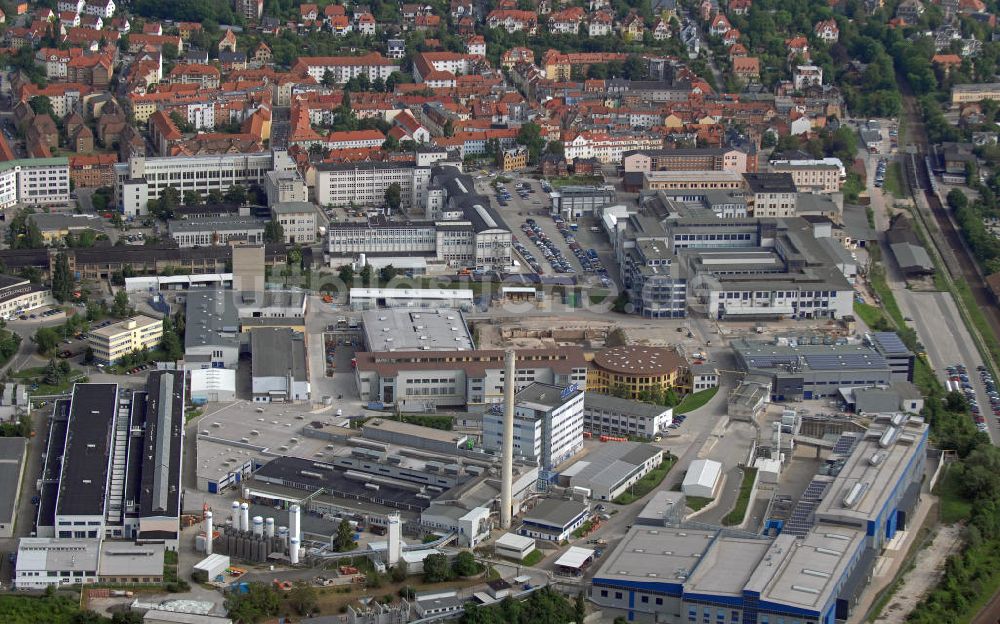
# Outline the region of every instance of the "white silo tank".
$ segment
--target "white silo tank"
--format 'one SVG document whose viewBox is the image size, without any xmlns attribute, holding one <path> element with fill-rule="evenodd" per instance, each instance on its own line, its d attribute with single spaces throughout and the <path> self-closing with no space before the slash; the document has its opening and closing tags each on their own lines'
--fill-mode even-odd
<svg viewBox="0 0 1000 624">
<path fill-rule="evenodd" d="M 275 537 L 275 522 L 273 517 L 269 517 L 265 519 L 265 533 L 266 537 L 271 538 Z"/>
<path fill-rule="evenodd" d="M 205 539 L 205 555 L 212 555 L 213 545 L 213 535 L 214 531 L 213 520 L 213 515 L 211 511 L 206 511 L 204 517 Z"/>
<path fill-rule="evenodd" d="M 254 516 L 252 522 L 253 534 L 258 537 L 263 536 L 264 526 L 264 520 L 262 516 Z"/>
<path fill-rule="evenodd" d="M 231 508 L 231 524 L 234 529 L 240 529 L 240 503 L 237 501 L 233 501 Z"/>
<path fill-rule="evenodd" d="M 290 557 L 290 563 L 294 565 L 299 564 L 299 539 L 294 537 L 290 539 L 289 555 Z"/>
<path fill-rule="evenodd" d="M 241 504 L 240 509 L 241 518 L 239 527 L 241 531 L 248 532 L 250 529 L 249 505 L 245 502 Z"/>
</svg>

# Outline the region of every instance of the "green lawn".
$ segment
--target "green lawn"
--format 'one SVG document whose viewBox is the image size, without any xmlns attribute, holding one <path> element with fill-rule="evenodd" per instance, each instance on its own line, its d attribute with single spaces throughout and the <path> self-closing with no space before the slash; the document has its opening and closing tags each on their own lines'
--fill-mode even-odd
<svg viewBox="0 0 1000 624">
<path fill-rule="evenodd" d="M 7 624 L 30 624 L 43 622 L 47 624 L 68 624 L 74 619 L 74 615 L 80 612 L 78 601 L 61 596 L 43 597 L 34 597 L 14 595 L 0 595 L 0 619 Z"/>
<path fill-rule="evenodd" d="M 702 509 L 710 503 L 714 501 L 714 498 L 690 496 L 685 499 L 687 507 L 694 511 L 698 511 Z"/>
<path fill-rule="evenodd" d="M 535 565 L 544 559 L 544 553 L 540 550 L 536 549 L 523 558 L 521 563 L 525 566 L 533 566 Z"/>
<path fill-rule="evenodd" d="M 971 502 L 962 497 L 957 476 L 946 468 L 944 474 L 940 477 L 934 492 L 939 496 L 940 505 L 939 510 L 939 516 L 942 523 L 947 524 L 966 521 L 970 517 L 972 510 Z"/>
<path fill-rule="evenodd" d="M 870 328 L 879 324 L 884 318 L 881 309 L 872 305 L 855 302 L 853 307 L 856 315 Z"/>
<path fill-rule="evenodd" d="M 641 498 L 658 487 L 664 478 L 676 461 L 676 458 L 672 456 L 666 456 L 662 463 L 634 484 L 630 489 L 614 499 L 614 503 L 622 505 L 627 505 Z"/>
<path fill-rule="evenodd" d="M 961 299 L 962 304 L 968 313 L 969 319 L 983 338 L 990 357 L 995 361 L 1000 362 L 1000 343 L 982 312 L 966 282 L 962 281 L 953 281 L 954 294 Z M 986 366 L 990 366 L 990 362 L 986 362 Z"/>
<path fill-rule="evenodd" d="M 548 180 L 554 188 L 557 188 L 567 186 L 573 186 L 580 185 L 584 186 L 591 185 L 600 185 L 604 183 L 603 178 L 595 176 L 566 176 L 568 177 L 555 178 Z"/>
<path fill-rule="evenodd" d="M 725 526 L 731 526 L 741 524 L 745 518 L 757 472 L 757 468 L 743 468 L 743 476 L 737 501 L 733 509 L 723 518 L 722 523 Z"/>
<path fill-rule="evenodd" d="M 55 384 L 47 384 L 43 382 L 44 375 L 45 371 L 45 367 L 34 367 L 10 372 L 11 376 L 17 379 L 24 380 L 38 386 L 30 392 L 34 396 L 44 396 L 58 394 L 62 394 L 68 392 L 74 382 L 81 380 L 85 378 L 84 372 L 79 369 L 72 369 L 63 383 Z"/>
<path fill-rule="evenodd" d="M 888 165 L 884 181 L 884 190 L 897 198 L 904 198 L 905 194 L 902 181 L 901 167 L 899 163 L 892 163 Z"/>
<path fill-rule="evenodd" d="M 715 396 L 718 391 L 717 387 L 687 395 L 674 409 L 674 413 L 679 414 L 685 414 L 695 410 L 703 406 L 711 400 Z"/>
</svg>

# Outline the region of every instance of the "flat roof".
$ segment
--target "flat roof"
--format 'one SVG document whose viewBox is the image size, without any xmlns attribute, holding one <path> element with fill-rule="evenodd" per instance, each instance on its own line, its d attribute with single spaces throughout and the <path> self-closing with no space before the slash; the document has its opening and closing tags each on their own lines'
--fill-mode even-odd
<svg viewBox="0 0 1000 624">
<path fill-rule="evenodd" d="M 474 349 L 474 344 L 472 336 L 461 312 L 452 308 L 430 309 L 393 308 L 362 311 L 361 318 L 367 349 L 373 352 L 422 350 L 426 351 L 457 350 L 463 351 Z M 471 302 L 471 291 L 463 291 L 468 293 Z"/>
<path fill-rule="evenodd" d="M 363 434 L 369 430 L 379 430 L 398 434 L 457 445 L 468 436 L 455 432 L 423 426 L 386 418 L 374 418 L 364 423 L 362 430 Z"/>
<path fill-rule="evenodd" d="M 139 509 L 141 517 L 180 517 L 181 465 L 184 428 L 185 375 L 183 371 L 154 371 L 147 377 L 146 424 L 143 439 L 143 454 L 140 502 Z"/>
<path fill-rule="evenodd" d="M 351 288 L 349 292 L 351 301 L 357 298 L 369 299 L 374 298 L 397 299 L 410 299 L 419 300 L 423 299 L 446 300 L 458 299 L 471 301 L 474 293 L 469 289 L 435 289 L 431 288 L 423 289 L 388 288 Z"/>
<path fill-rule="evenodd" d="M 284 328 L 257 328 L 251 334 L 251 368 L 253 377 L 285 377 L 290 374 L 295 381 L 309 381 L 306 372 L 306 352 L 303 334 Z"/>
<path fill-rule="evenodd" d="M 586 503 L 574 500 L 546 498 L 539 501 L 531 510 L 524 513 L 522 518 L 526 522 L 534 522 L 549 525 L 566 526 L 590 508 Z"/>
<path fill-rule="evenodd" d="M 238 347 L 239 320 L 234 291 L 215 288 L 190 290 L 186 293 L 185 312 L 185 349 L 216 345 L 221 346 Z M 231 273 L 228 279 L 232 279 Z"/>
<path fill-rule="evenodd" d="M 10 437 L 8 438 L 0 438 L 0 483 L 6 484 L 5 491 L 0 498 L 0 522 L 7 524 L 12 523 L 15 513 L 15 502 L 19 495 L 23 465 L 27 443 L 27 438 Z"/>
<path fill-rule="evenodd" d="M 535 539 L 513 533 L 505 533 L 494 542 L 497 547 L 511 549 L 520 551 L 535 544 Z"/>
<path fill-rule="evenodd" d="M 663 452 L 662 448 L 654 445 L 636 442 L 624 442 L 612 444 L 605 444 L 590 452 L 573 466 L 583 465 L 571 477 L 570 485 L 587 487 L 591 485 L 614 487 L 633 473 L 641 465 Z"/>
<path fill-rule="evenodd" d="M 63 456 L 62 471 L 55 515 L 103 516 L 106 504 L 105 496 L 108 479 L 113 429 L 118 406 L 118 385 L 107 383 L 78 383 L 73 388 L 65 449 Z"/>
<path fill-rule="evenodd" d="M 616 397 L 612 395 L 589 391 L 585 395 L 585 409 L 598 409 L 640 418 L 652 418 L 671 411 L 672 408 Z"/>
<path fill-rule="evenodd" d="M 21 537 L 18 545 L 17 568 L 25 570 L 84 571 L 92 572 L 98 570 L 100 539 L 65 539 L 30 537 Z"/>
<path fill-rule="evenodd" d="M 606 556 L 600 569 L 594 578 L 593 582 L 607 581 L 612 583 L 616 581 L 672 584 L 680 587 L 691 573 L 716 536 L 717 530 L 678 528 L 652 528 L 643 526 L 630 529 L 611 554 Z"/>
<path fill-rule="evenodd" d="M 539 412 L 547 412 L 557 408 L 573 400 L 583 393 L 576 386 L 559 386 L 537 382 L 534 382 L 516 393 L 514 401 L 516 408 L 529 409 Z"/>
<path fill-rule="evenodd" d="M 110 338 L 129 330 L 126 327 L 130 322 L 135 321 L 139 329 L 155 324 L 159 324 L 163 321 L 146 315 L 140 314 L 129 318 L 91 331 L 90 335 L 99 336 L 105 338 Z"/>
<path fill-rule="evenodd" d="M 164 544 L 146 544 L 140 545 L 130 542 L 103 541 L 101 545 L 98 572 L 100 576 L 163 576 L 164 562 Z"/>
<path fill-rule="evenodd" d="M 771 544 L 771 540 L 766 538 L 759 539 L 732 537 L 720 535 L 701 556 L 692 573 L 685 582 L 684 587 L 685 594 L 702 594 L 742 596 L 744 588 Z"/>
</svg>

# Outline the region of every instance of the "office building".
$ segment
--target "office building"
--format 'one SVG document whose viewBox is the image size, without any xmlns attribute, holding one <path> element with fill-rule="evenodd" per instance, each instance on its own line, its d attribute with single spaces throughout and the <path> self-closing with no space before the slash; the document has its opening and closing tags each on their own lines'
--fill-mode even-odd
<svg viewBox="0 0 1000 624">
<path fill-rule="evenodd" d="M 87 336 L 88 345 L 93 351 L 95 360 L 109 364 L 115 363 L 122 357 L 130 353 L 157 348 L 162 340 L 163 328 L 163 320 L 141 315 L 90 331 Z"/>
<path fill-rule="evenodd" d="M 70 202 L 69 161 L 65 156 L 51 158 L 17 159 L 0 162 L 0 210 L 19 205 L 44 205 Z"/>
<path fill-rule="evenodd" d="M 264 242 L 265 221 L 252 217 L 198 217 L 180 220 L 171 220 L 168 224 L 169 236 L 182 248 L 186 248 L 216 245 L 258 245 Z"/>
<path fill-rule="evenodd" d="M 278 203 L 295 202 L 308 202 L 308 189 L 298 170 L 293 170 L 270 171 L 266 173 L 264 186 L 267 197 L 268 206 L 273 206 Z"/>
<path fill-rule="evenodd" d="M 42 286 L 33 285 L 30 280 L 9 275 L 0 275 L 0 318 L 8 320 L 49 304 L 53 303 L 51 292 Z"/>
<path fill-rule="evenodd" d="M 472 336 L 461 312 L 450 309 L 433 309 L 409 310 L 405 308 L 391 308 L 365 311 L 361 316 L 364 343 L 367 351 L 378 352 L 405 351 L 468 351 L 474 348 Z"/>
<path fill-rule="evenodd" d="M 824 159 L 794 160 L 775 160 L 770 162 L 768 166 L 770 173 L 786 173 L 791 175 L 794 186 L 800 193 L 837 193 L 846 178 L 845 168 L 839 158 L 826 158 Z"/>
<path fill-rule="evenodd" d="M 742 174 L 748 172 L 748 155 L 740 149 L 728 147 L 718 148 L 681 148 L 669 150 L 643 150 L 626 152 L 622 159 L 623 172 L 672 171 L 730 171 Z"/>
<path fill-rule="evenodd" d="M 559 474 L 559 484 L 570 488 L 587 490 L 590 500 L 612 501 L 624 493 L 637 482 L 663 462 L 663 449 L 657 446 L 635 442 L 621 442 L 600 446 Z"/>
<path fill-rule="evenodd" d="M 23 590 L 39 590 L 51 586 L 55 587 L 78 584 L 84 585 L 98 583 L 98 565 L 100 557 L 100 541 L 96 539 L 55 539 L 42 537 L 28 537 L 19 539 L 14 580 L 14 587 Z"/>
<path fill-rule="evenodd" d="M 791 173 L 756 173 L 745 174 L 747 203 L 749 211 L 754 217 L 770 217 L 775 218 L 794 217 L 796 209 L 796 199 L 798 192 Z"/>
<path fill-rule="evenodd" d="M 887 385 L 898 379 L 899 371 L 895 372 L 888 359 L 874 347 L 863 344 L 814 344 L 792 339 L 780 339 L 776 341 L 756 341 L 741 339 L 733 342 L 737 366 L 751 375 L 759 375 L 771 380 L 770 394 L 773 401 L 780 401 L 802 399 L 806 400 L 838 396 L 841 387 Z"/>
<path fill-rule="evenodd" d="M 663 396 L 669 392 L 683 393 L 685 384 L 686 362 L 674 348 L 634 345 L 627 345 L 603 349 L 595 353 L 588 374 L 587 387 L 591 392 L 609 394 L 623 394 L 632 399 L 641 399 L 653 395 Z"/>
<path fill-rule="evenodd" d="M 138 216 L 146 214 L 148 200 L 159 198 L 164 189 L 172 187 L 178 190 L 182 196 L 185 191 L 197 191 L 204 196 L 214 189 L 224 193 L 235 185 L 250 186 L 263 184 L 267 173 L 274 169 L 274 159 L 271 152 L 247 153 L 170 157 L 149 157 L 133 156 L 128 162 L 115 164 L 115 194 L 117 205 L 125 216 Z"/>
<path fill-rule="evenodd" d="M 316 168 L 316 201 L 321 206 L 353 206 L 382 208 L 386 206 L 386 192 L 391 185 L 396 184 L 400 187 L 400 210 L 403 215 L 423 212 L 431 176 L 431 168 L 392 163 L 371 162 L 342 164 L 320 163 Z"/>
<path fill-rule="evenodd" d="M 270 202 L 272 220 L 276 221 L 281 225 L 284 241 L 289 244 L 310 245 L 317 241 L 317 211 L 314 205 L 304 200 L 282 200 L 278 202 Z"/>
<path fill-rule="evenodd" d="M 651 439 L 666 432 L 672 421 L 672 408 L 643 402 L 635 401 L 593 391 L 587 391 L 584 403 L 584 428 L 594 436 L 607 435 Z"/>
<path fill-rule="evenodd" d="M 306 348 L 303 334 L 288 329 L 272 328 L 255 329 L 251 334 L 251 351 L 252 393 L 254 402 L 293 402 L 308 401 L 310 397 L 310 385 L 306 364 Z"/>
<path fill-rule="evenodd" d="M 504 354 L 503 350 L 473 350 L 466 351 L 358 352 L 356 360 L 356 381 L 361 400 L 367 402 L 379 402 L 389 405 L 397 404 L 405 411 L 418 411 L 427 407 L 457 407 L 480 408 L 502 401 Z M 560 347 L 553 349 L 526 349 L 518 351 L 516 387 L 522 389 L 535 382 L 560 386 L 575 384 L 585 390 L 587 382 L 587 364 L 582 349 L 575 347 Z"/>
<path fill-rule="evenodd" d="M 734 171 L 652 171 L 642 172 L 642 190 L 669 190 L 744 189 L 744 180 L 743 175 Z"/>
<path fill-rule="evenodd" d="M 546 472 L 551 471 L 577 453 L 583 446 L 583 420 L 584 392 L 575 386 L 564 387 L 538 383 L 533 383 L 515 394 L 514 455 L 537 464 Z M 503 412 L 498 409 L 490 409 L 483 416 L 483 447 L 489 451 L 499 452 L 503 445 Z"/>
</svg>

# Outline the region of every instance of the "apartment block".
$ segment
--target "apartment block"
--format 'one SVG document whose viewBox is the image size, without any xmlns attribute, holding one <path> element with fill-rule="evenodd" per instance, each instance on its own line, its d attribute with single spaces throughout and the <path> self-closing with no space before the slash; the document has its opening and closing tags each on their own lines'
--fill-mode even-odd
<svg viewBox="0 0 1000 624">
<path fill-rule="evenodd" d="M 132 318 L 93 330 L 87 336 L 88 346 L 93 350 L 95 359 L 100 362 L 112 364 L 118 361 L 122 357 L 134 351 L 149 350 L 154 349 L 159 346 L 162 338 L 162 320 L 153 318 L 143 315 L 139 315 Z"/>
<path fill-rule="evenodd" d="M 342 84 L 353 78 L 363 74 L 373 81 L 378 78 L 384 80 L 390 76 L 392 72 L 398 70 L 398 65 L 393 61 L 384 57 L 379 52 L 373 52 L 363 56 L 299 57 L 291 71 L 298 73 L 305 73 L 319 82 L 323 81 L 328 72 L 336 83 Z"/>
<path fill-rule="evenodd" d="M 64 157 L 49 158 L 21 159 L 0 162 L 0 208 L 8 208 L 19 204 L 26 205 L 42 205 L 68 202 L 70 191 L 69 160 Z"/>
</svg>

